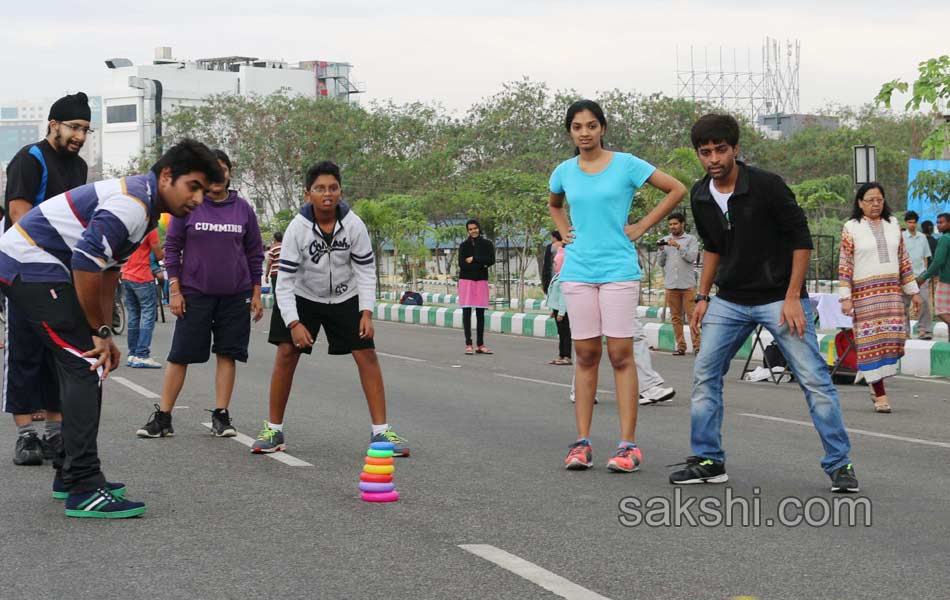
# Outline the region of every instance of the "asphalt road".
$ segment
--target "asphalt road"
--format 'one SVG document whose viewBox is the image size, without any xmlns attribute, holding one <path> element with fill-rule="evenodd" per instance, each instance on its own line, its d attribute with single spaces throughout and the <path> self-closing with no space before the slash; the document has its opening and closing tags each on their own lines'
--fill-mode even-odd
<svg viewBox="0 0 950 600">
<path fill-rule="evenodd" d="M 733 526 L 631 524 L 638 501 L 641 517 L 663 518 L 658 507 L 678 497 L 667 481 L 669 467 L 689 455 L 689 387 L 693 359 L 654 354 L 655 365 L 679 393 L 671 404 L 641 408 L 638 438 L 646 459 L 639 473 L 614 475 L 603 467 L 619 433 L 609 367 L 605 362 L 592 436 L 596 467 L 586 472 L 565 472 L 562 461 L 576 433 L 568 391 L 571 368 L 548 366 L 557 342 L 489 334 L 495 356 L 464 356 L 461 331 L 376 322 L 392 426 L 411 441 L 412 457 L 397 460 L 395 482 L 403 498 L 389 506 L 362 503 L 356 486 L 369 435 L 368 416 L 352 358 L 326 356 L 323 337 L 313 356 L 301 360 L 286 420 L 288 454 L 313 466 L 292 466 L 254 454 L 235 440 L 213 438 L 203 425 L 213 404 L 213 363 L 192 367 L 174 416 L 175 438 L 140 441 L 133 433 L 148 418 L 153 401 L 141 391 L 160 392 L 162 372 L 121 368 L 106 385 L 99 445 L 107 477 L 128 484 L 129 497 L 149 503 L 144 518 L 114 521 L 65 519 L 61 502 L 49 499 L 50 468 L 14 466 L 9 458 L 16 436 L 11 419 L 0 424 L 0 448 L 9 457 L 0 462 L 2 598 L 558 598 L 888 598 L 946 598 L 950 593 L 950 474 L 950 387 L 946 383 L 897 378 L 888 383 L 894 414 L 874 415 L 865 387 L 839 387 L 847 426 L 865 433 L 852 433 L 853 455 L 871 525 L 859 506 L 859 525 L 768 525 L 783 498 L 800 502 L 785 511 L 794 518 L 809 499 L 813 517 L 822 522 L 824 502 L 836 499 L 819 464 L 822 452 L 798 386 L 736 382 L 738 362 L 729 375 L 723 436 L 730 482 L 722 486 L 691 486 L 678 492 L 696 516 L 699 498 L 743 497 L 760 503 L 761 522 L 747 527 L 738 522 L 743 509 L 733 507 Z M 267 414 L 267 388 L 274 352 L 266 342 L 267 316 L 253 333 L 250 364 L 240 367 L 231 411 L 238 430 L 254 438 Z M 152 353 L 161 358 L 170 346 L 171 322 L 157 327 Z"/>
</svg>

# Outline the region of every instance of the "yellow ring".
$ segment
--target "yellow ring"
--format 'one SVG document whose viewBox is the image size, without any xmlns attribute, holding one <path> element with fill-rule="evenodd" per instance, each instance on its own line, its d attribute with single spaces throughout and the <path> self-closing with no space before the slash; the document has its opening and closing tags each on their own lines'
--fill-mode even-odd
<svg viewBox="0 0 950 600">
<path fill-rule="evenodd" d="M 393 465 L 369 465 L 367 464 L 363 466 L 363 471 L 368 473 L 381 474 L 389 474 L 393 473 L 395 469 Z"/>
</svg>

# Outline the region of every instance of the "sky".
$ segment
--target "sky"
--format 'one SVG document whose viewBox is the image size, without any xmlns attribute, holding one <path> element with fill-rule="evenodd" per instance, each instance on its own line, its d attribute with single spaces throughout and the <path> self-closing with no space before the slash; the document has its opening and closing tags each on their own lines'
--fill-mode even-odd
<svg viewBox="0 0 950 600">
<path fill-rule="evenodd" d="M 500 90 L 503 83 L 527 77 L 558 89 L 573 88 L 588 96 L 609 89 L 675 95 L 675 57 L 686 63 L 692 45 L 699 65 L 707 51 L 717 69 L 719 51 L 739 54 L 739 70 L 749 70 L 745 56 L 753 55 L 752 69 L 759 70 L 764 38 L 795 39 L 801 42 L 800 96 L 803 113 L 832 104 L 859 105 L 871 102 L 883 82 L 898 78 L 913 81 L 919 61 L 950 52 L 950 1 L 800 0 L 796 2 L 605 0 L 484 0 L 464 2 L 429 0 L 394 2 L 366 1 L 273 0 L 269 2 L 234 0 L 164 0 L 159 3 L 104 0 L 48 0 L 42 3 L 21 2 L 3 8 L 0 22 L 0 100 L 54 98 L 80 89 L 94 95 L 106 82 L 105 58 L 125 57 L 140 65 L 152 61 L 155 46 L 172 46 L 174 57 L 190 59 L 234 55 L 287 60 L 341 60 L 354 64 L 353 78 L 366 84 L 365 100 L 438 103 L 456 114 Z"/>
</svg>

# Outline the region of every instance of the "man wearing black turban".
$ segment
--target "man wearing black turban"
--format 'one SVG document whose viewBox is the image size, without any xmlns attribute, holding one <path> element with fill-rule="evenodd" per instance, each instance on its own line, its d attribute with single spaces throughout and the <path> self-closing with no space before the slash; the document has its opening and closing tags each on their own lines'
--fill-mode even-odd
<svg viewBox="0 0 950 600">
<path fill-rule="evenodd" d="M 62 448 L 61 426 L 62 418 L 56 374 L 50 352 L 28 323 L 18 315 L 16 310 L 4 299 L 7 314 L 6 337 L 6 365 L 3 372 L 2 391 L 3 411 L 13 414 L 18 433 L 13 462 L 18 465 L 42 465 L 44 458 L 52 461 Z M 4 230 L 11 227 L 32 208 L 48 199 L 86 183 L 88 167 L 78 154 L 90 132 L 91 113 L 86 94 L 80 92 L 58 99 L 50 108 L 46 139 L 23 147 L 8 165 L 5 195 L 6 220 Z M 46 409 L 46 422 L 42 438 L 36 431 L 32 419 L 33 412 Z"/>
</svg>

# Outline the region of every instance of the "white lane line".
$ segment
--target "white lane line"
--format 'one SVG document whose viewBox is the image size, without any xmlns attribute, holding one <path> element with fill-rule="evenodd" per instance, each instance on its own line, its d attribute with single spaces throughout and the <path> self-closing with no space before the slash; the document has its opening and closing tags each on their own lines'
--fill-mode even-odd
<svg viewBox="0 0 950 600">
<path fill-rule="evenodd" d="M 159 395 L 121 376 L 112 376 L 108 379 L 111 379 L 149 399 L 160 399 Z"/>
<path fill-rule="evenodd" d="M 950 448 L 950 443 L 894 435 L 847 427 L 847 432 L 886 439 L 901 441 L 923 445 L 934 446 L 945 448 Z M 748 413 L 740 413 L 740 415 L 760 419 L 799 425 L 809 427 L 814 427 L 813 423 L 763 415 Z"/>
<path fill-rule="evenodd" d="M 563 598 L 570 600 L 610 600 L 610 599 L 580 586 L 539 566 L 491 545 L 481 544 L 465 544 L 458 547 L 511 572 Z"/>
<path fill-rule="evenodd" d="M 267 453 L 263 455 L 288 465 L 298 467 L 314 467 L 312 464 L 282 452 Z M 248 447 L 252 447 L 255 440 L 245 434 L 238 433 L 235 437 L 230 438 Z M 210 430 L 212 425 L 211 423 L 201 423 Z"/>
<path fill-rule="evenodd" d="M 939 376 L 917 376 L 897 375 L 895 378 L 908 381 L 920 381 L 927 382 L 936 383 L 944 385 L 950 385 L 950 381 L 945 380 Z"/>
<path fill-rule="evenodd" d="M 422 362 L 420 363 L 428 362 L 427 360 L 423 359 L 400 355 L 393 354 L 377 351 L 377 355 L 415 362 Z"/>
<path fill-rule="evenodd" d="M 570 384 L 566 384 L 542 380 L 511 375 L 499 373 L 495 373 L 496 376 L 509 379 L 528 382 L 548 385 L 567 388 L 570 389 L 574 386 Z M 607 390 L 598 388 L 596 393 L 605 394 L 613 394 L 613 390 Z"/>
</svg>

